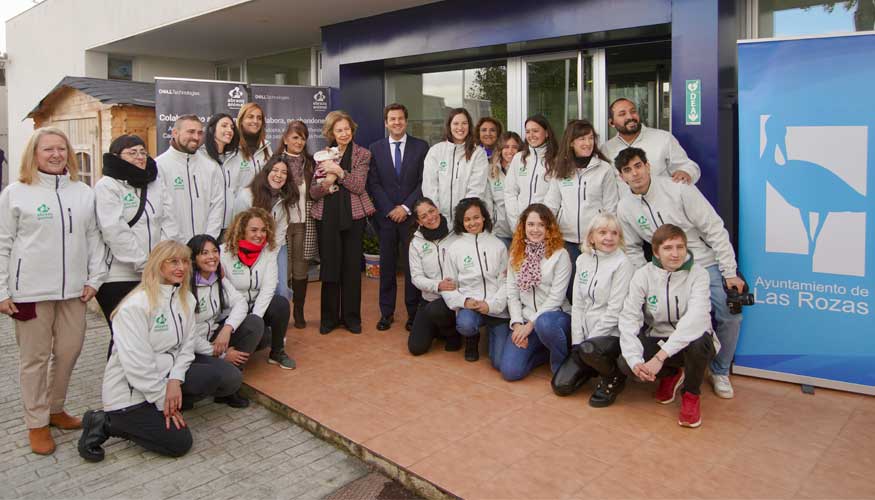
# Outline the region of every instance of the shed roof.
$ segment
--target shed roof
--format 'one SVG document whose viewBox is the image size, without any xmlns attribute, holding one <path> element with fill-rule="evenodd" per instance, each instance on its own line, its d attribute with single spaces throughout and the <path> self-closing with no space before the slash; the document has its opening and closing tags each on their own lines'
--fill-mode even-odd
<svg viewBox="0 0 875 500">
<path fill-rule="evenodd" d="M 137 105 L 149 107 L 155 107 L 155 87 L 154 83 L 82 77 L 76 77 L 66 76 L 48 93 L 40 101 L 28 114 L 29 119 L 39 111 L 49 97 L 65 88 L 72 88 L 85 93 L 106 104 L 114 104 Z"/>
</svg>

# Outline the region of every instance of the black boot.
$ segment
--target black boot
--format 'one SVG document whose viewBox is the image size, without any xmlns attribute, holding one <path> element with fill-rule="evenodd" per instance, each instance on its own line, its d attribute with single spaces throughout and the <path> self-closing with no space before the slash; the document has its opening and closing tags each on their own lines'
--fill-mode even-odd
<svg viewBox="0 0 875 500">
<path fill-rule="evenodd" d="M 235 408 L 245 408 L 250 405 L 250 401 L 246 398 L 241 395 L 239 391 L 227 396 L 215 397 L 213 402 L 220 404 L 226 404 L 230 407 Z"/>
<path fill-rule="evenodd" d="M 296 280 L 292 279 L 293 299 L 293 309 L 294 327 L 298 329 L 302 329 L 306 327 L 306 322 L 304 316 L 304 306 L 307 290 L 308 280 Z"/>
<path fill-rule="evenodd" d="M 601 377 L 598 385 L 591 397 L 589 401 L 590 406 L 600 408 L 610 406 L 615 401 L 617 397 L 624 389 L 626 380 L 626 376 L 619 372 L 616 376 Z"/>
<path fill-rule="evenodd" d="M 475 362 L 479 360 L 479 347 L 480 335 L 479 333 L 473 336 L 465 337 L 465 349 L 464 356 L 465 360 L 471 362 Z"/>
<path fill-rule="evenodd" d="M 104 460 L 105 454 L 102 445 L 109 437 L 109 418 L 104 411 L 96 410 L 89 410 L 84 415 L 82 421 L 82 433 L 78 442 L 78 451 L 81 457 L 87 461 L 92 462 L 98 462 Z"/>
<path fill-rule="evenodd" d="M 551 382 L 551 386 L 554 393 L 559 396 L 568 396 L 574 393 L 588 381 L 591 377 L 595 375 L 595 371 L 587 365 L 581 361 L 578 355 L 577 348 L 574 348 L 553 376 Z"/>
</svg>

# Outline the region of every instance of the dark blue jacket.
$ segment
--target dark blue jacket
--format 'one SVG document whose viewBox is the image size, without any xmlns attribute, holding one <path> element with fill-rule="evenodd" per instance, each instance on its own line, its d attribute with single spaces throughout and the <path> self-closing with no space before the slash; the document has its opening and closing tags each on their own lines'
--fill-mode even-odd
<svg viewBox="0 0 875 500">
<path fill-rule="evenodd" d="M 408 134 L 404 150 L 400 180 L 396 174 L 390 151 L 391 144 L 389 138 L 384 138 L 372 143 L 369 147 L 371 154 L 370 168 L 367 179 L 367 191 L 373 199 L 380 218 L 384 219 L 393 208 L 402 204 L 411 209 L 416 200 L 422 197 L 421 185 L 424 160 L 429 148 L 428 144 L 424 141 Z"/>
</svg>

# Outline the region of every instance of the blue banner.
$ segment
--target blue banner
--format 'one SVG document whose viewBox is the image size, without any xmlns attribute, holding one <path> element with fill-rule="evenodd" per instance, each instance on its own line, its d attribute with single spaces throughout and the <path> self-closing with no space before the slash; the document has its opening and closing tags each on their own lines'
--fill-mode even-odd
<svg viewBox="0 0 875 500">
<path fill-rule="evenodd" d="M 756 297 L 756 306 L 745 308 L 741 336 L 735 359 L 736 372 L 822 386 L 875 394 L 875 320 L 873 314 L 875 243 L 875 203 L 873 177 L 875 173 L 875 35 L 862 35 L 739 43 L 739 262 Z"/>
</svg>

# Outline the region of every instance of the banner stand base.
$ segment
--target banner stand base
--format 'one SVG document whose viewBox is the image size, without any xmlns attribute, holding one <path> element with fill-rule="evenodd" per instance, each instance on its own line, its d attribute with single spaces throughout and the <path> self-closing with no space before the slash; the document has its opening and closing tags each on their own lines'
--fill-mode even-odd
<svg viewBox="0 0 875 500">
<path fill-rule="evenodd" d="M 735 365 L 732 370 L 733 374 L 743 375 L 785 382 L 800 384 L 862 394 L 871 396 L 875 395 L 875 386 L 870 386 L 830 380 L 807 376 L 747 367 Z"/>
</svg>

